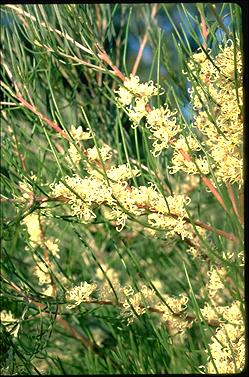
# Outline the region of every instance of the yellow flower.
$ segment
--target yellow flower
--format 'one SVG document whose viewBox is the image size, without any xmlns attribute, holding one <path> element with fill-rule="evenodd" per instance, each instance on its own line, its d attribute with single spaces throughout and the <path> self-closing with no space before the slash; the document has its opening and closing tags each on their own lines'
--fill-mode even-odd
<svg viewBox="0 0 249 377">
<path fill-rule="evenodd" d="M 98 149 L 95 145 L 93 148 L 88 148 L 87 151 L 87 157 L 91 160 L 100 160 L 100 157 L 101 155 L 102 160 L 105 161 L 111 158 L 112 154 L 111 149 L 112 148 L 107 145 L 106 145 Z M 100 156 L 98 155 L 100 154 Z"/>
<path fill-rule="evenodd" d="M 81 126 L 80 125 L 77 129 L 76 127 L 72 125 L 70 131 L 72 136 L 75 141 L 88 140 L 92 138 L 93 137 L 92 132 L 88 130 L 84 132 Z"/>
<path fill-rule="evenodd" d="M 120 87 L 117 91 L 114 91 L 120 96 L 116 99 L 124 106 L 127 106 L 131 104 L 133 98 L 133 94 L 128 90 L 124 87 Z"/>
<path fill-rule="evenodd" d="M 97 284 L 84 282 L 84 283 L 81 282 L 80 286 L 76 286 L 66 291 L 66 300 L 71 302 L 72 300 L 74 303 L 66 305 L 68 309 L 71 309 L 79 305 L 83 302 L 86 302 L 91 300 L 90 295 L 96 290 L 97 286 Z"/>
</svg>

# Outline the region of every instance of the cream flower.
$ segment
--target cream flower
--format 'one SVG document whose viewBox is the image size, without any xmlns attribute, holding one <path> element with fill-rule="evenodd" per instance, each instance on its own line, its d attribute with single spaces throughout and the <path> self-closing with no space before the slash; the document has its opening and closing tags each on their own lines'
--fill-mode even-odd
<svg viewBox="0 0 249 377">
<path fill-rule="evenodd" d="M 97 284 L 84 282 L 84 283 L 81 282 L 80 286 L 76 286 L 68 290 L 67 289 L 66 296 L 65 296 L 67 301 L 73 301 L 74 303 L 67 305 L 67 309 L 71 309 L 79 305 L 83 302 L 86 302 L 91 300 L 90 295 L 96 290 L 97 286 Z"/>
</svg>

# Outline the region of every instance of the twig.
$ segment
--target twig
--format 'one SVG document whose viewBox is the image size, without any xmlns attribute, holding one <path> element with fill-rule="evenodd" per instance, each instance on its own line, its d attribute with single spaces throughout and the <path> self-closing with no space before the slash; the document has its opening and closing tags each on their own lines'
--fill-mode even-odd
<svg viewBox="0 0 249 377">
<path fill-rule="evenodd" d="M 74 327 L 58 314 L 57 314 L 55 318 L 56 321 L 61 324 L 64 329 L 68 332 L 75 338 L 80 341 L 82 345 L 86 348 L 90 348 L 94 352 L 94 348 L 92 343 L 84 336 L 77 331 Z M 4 278 L 2 278 L 4 282 L 10 286 L 13 289 L 21 295 L 24 299 L 26 301 L 30 304 L 32 304 L 42 310 L 47 308 L 47 306 L 32 298 L 23 293 L 22 289 L 12 282 L 10 282 Z M 51 315 L 45 311 L 44 311 L 43 310 L 43 315 Z"/>
<path fill-rule="evenodd" d="M 68 140 L 69 140 L 69 136 L 55 123 L 53 122 L 40 112 L 32 105 L 22 98 L 21 95 L 17 94 L 16 97 L 23 106 L 30 110 L 40 118 L 51 127 L 64 138 Z"/>
<path fill-rule="evenodd" d="M 237 206 L 233 190 L 230 183 L 226 183 L 227 190 L 229 195 L 229 197 L 231 201 L 233 209 L 239 220 L 241 221 L 241 220 Z"/>
<path fill-rule="evenodd" d="M 211 181 L 206 177 L 205 176 L 201 176 L 202 181 L 203 181 L 207 188 L 209 188 L 211 192 L 223 208 L 228 214 L 228 211 L 223 200 L 221 196 L 215 188 Z"/>
<path fill-rule="evenodd" d="M 47 25 L 46 23 L 42 22 L 38 24 L 41 26 L 52 32 L 56 33 L 71 42 L 80 49 L 87 53 L 91 55 L 93 55 L 93 52 L 89 49 L 85 47 L 81 44 L 77 42 L 71 37 L 68 34 L 57 29 L 55 29 Z M 20 14 L 30 19 L 35 22 L 38 22 L 36 18 L 34 16 L 27 12 L 22 10 L 20 7 L 10 4 L 5 4 L 6 7 L 13 10 L 14 11 L 18 14 Z"/>
<path fill-rule="evenodd" d="M 206 49 L 207 45 L 207 38 L 209 33 L 209 29 L 208 31 L 205 18 L 204 7 L 202 3 L 200 8 L 197 6 L 200 16 L 201 20 L 200 26 L 203 38 L 203 42 L 202 47 Z"/>
<path fill-rule="evenodd" d="M 147 28 L 146 32 L 140 45 L 138 53 L 132 69 L 132 74 L 135 75 L 137 71 L 138 67 L 142 57 L 143 51 L 147 42 L 148 37 L 149 33 L 149 28 Z M 151 18 L 154 18 L 157 12 L 159 3 L 155 3 L 152 7 Z"/>
<path fill-rule="evenodd" d="M 125 76 L 122 73 L 118 68 L 117 66 L 113 64 L 110 58 L 106 52 L 102 47 L 100 47 L 98 43 L 95 43 L 95 45 L 98 51 L 98 55 L 100 59 L 109 65 L 112 69 L 112 73 L 113 73 L 119 78 L 123 81 L 125 80 Z"/>
<path fill-rule="evenodd" d="M 201 16 L 201 24 L 200 24 L 203 37 L 204 41 L 203 42 L 203 47 L 206 48 L 207 46 L 207 37 L 209 33 L 209 32 L 206 25 L 205 16 L 204 18 L 202 14 Z"/>
<path fill-rule="evenodd" d="M 85 304 L 93 304 L 107 306 L 117 306 L 122 308 L 124 306 L 124 302 L 116 302 L 104 300 L 90 300 L 82 302 Z M 194 321 L 196 318 L 195 316 L 189 315 L 182 316 L 183 313 L 172 313 L 174 317 L 179 318 L 179 317 L 190 322 Z M 164 314 L 164 311 L 161 310 L 153 307 L 146 307 L 146 308 L 148 311 L 153 313 Z M 207 323 L 211 326 L 216 327 L 220 326 L 220 325 L 219 321 L 214 320 L 207 321 Z M 143 305 L 139 305 L 139 308 L 143 309 L 145 308 Z"/>
<path fill-rule="evenodd" d="M 193 223 L 197 226 L 201 227 L 207 230 L 212 231 L 217 234 L 226 238 L 229 240 L 233 241 L 238 242 L 238 239 L 234 234 L 230 233 L 224 231 L 213 227 L 200 221 L 193 221 Z M 190 223 L 192 221 L 188 220 L 190 219 L 184 218 L 186 221 Z"/>
</svg>

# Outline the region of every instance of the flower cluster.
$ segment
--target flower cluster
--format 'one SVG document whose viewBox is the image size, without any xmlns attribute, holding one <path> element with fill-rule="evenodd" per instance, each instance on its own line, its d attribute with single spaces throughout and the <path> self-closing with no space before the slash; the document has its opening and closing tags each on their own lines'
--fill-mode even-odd
<svg viewBox="0 0 249 377">
<path fill-rule="evenodd" d="M 38 213 L 34 211 L 34 212 L 28 215 L 22 220 L 22 224 L 26 226 L 28 234 L 29 234 L 29 241 L 31 246 L 35 248 L 36 247 L 42 244 L 43 240 L 43 235 L 41 229 L 40 219 Z"/>
<path fill-rule="evenodd" d="M 117 92 L 119 96 L 118 101 L 123 105 L 129 105 L 134 97 L 141 98 L 142 98 L 148 101 L 150 97 L 154 96 L 159 94 L 159 88 L 155 86 L 152 80 L 146 83 L 140 83 L 140 80 L 138 76 L 135 76 L 131 74 L 129 78 L 125 78 L 123 85 L 125 86 L 119 88 L 116 92 Z"/>
<path fill-rule="evenodd" d="M 60 273 L 56 271 L 56 267 L 49 258 L 48 251 L 54 257 L 58 259 L 60 258 L 58 240 L 51 237 L 47 237 L 44 233 L 42 228 L 45 224 L 44 219 L 39 215 L 39 211 L 35 211 L 28 215 L 22 220 L 22 224 L 26 226 L 27 231 L 29 235 L 29 243 L 32 248 L 42 247 L 44 250 L 44 260 L 39 259 L 39 258 L 35 253 L 33 257 L 36 263 L 35 270 L 34 272 L 37 278 L 39 283 L 42 287 L 42 293 L 49 296 L 53 296 L 54 292 L 52 277 L 51 273 L 56 274 L 56 276 L 60 278 L 61 282 L 65 280 L 64 276 Z"/>
<path fill-rule="evenodd" d="M 234 51 L 235 47 L 234 42 L 228 40 L 224 48 L 220 47 L 220 50 L 216 57 L 212 57 L 209 50 L 205 53 L 204 51 L 198 52 L 192 56 L 192 60 L 188 64 L 188 77 L 190 82 L 195 83 L 190 90 L 191 103 L 196 113 L 193 125 L 202 133 L 202 140 L 198 143 L 203 147 L 210 157 L 208 162 L 206 157 L 195 155 L 195 162 L 186 160 L 180 151 L 182 142 L 177 141 L 174 146 L 174 152 L 172 161 L 171 174 L 181 170 L 189 174 L 208 174 L 211 169 L 215 169 L 216 176 L 219 183 L 238 183 L 239 187 L 243 184 L 242 157 L 243 127 L 243 117 L 241 111 L 243 96 L 242 79 L 241 75 L 242 69 L 242 62 L 241 53 L 238 48 Z M 198 144 L 194 145 L 189 145 L 188 151 L 198 151 Z M 236 72 L 234 59 L 236 55 Z"/>
<path fill-rule="evenodd" d="M 244 322 L 239 301 L 234 301 L 231 306 L 222 307 L 218 307 L 216 311 L 216 318 L 222 320 L 221 324 L 217 329 L 215 334 L 211 339 L 210 350 L 213 360 L 213 362 L 208 356 L 207 371 L 209 374 L 216 373 L 226 374 L 231 374 L 242 371 L 245 365 L 245 331 Z"/>
<path fill-rule="evenodd" d="M 146 118 L 147 122 L 146 125 L 152 133 L 151 139 L 153 140 L 153 150 L 152 152 L 154 156 L 159 156 L 162 150 L 167 148 L 172 140 L 174 136 L 178 134 L 180 130 L 180 126 L 176 122 L 176 117 L 173 116 L 177 113 L 169 111 L 168 104 L 157 109 L 153 108 L 147 115 Z"/>
<path fill-rule="evenodd" d="M 74 141 L 78 141 L 87 140 L 91 139 L 93 136 L 92 132 L 88 130 L 87 131 L 83 131 L 82 127 L 80 126 L 76 128 L 73 124 L 70 131 L 72 137 Z"/>
<path fill-rule="evenodd" d="M 94 161 L 99 160 L 100 160 L 100 155 L 103 162 L 111 158 L 112 154 L 110 146 L 106 145 L 102 146 L 104 147 L 99 148 L 99 151 L 95 145 L 93 148 L 88 148 L 87 151 L 87 155 L 89 159 Z"/>
<path fill-rule="evenodd" d="M 132 122 L 133 127 L 137 127 L 142 118 L 147 115 L 146 105 L 147 105 L 149 100 L 152 96 L 159 95 L 159 88 L 154 85 L 153 81 L 146 83 L 140 83 L 140 80 L 138 76 L 133 76 L 131 73 L 130 78 L 126 78 L 123 84 L 125 86 L 119 88 L 116 92 L 120 96 L 116 99 L 122 106 L 126 106 L 126 109 L 129 117 Z"/>
<path fill-rule="evenodd" d="M 163 312 L 162 318 L 165 322 L 169 323 L 170 329 L 171 327 L 171 332 L 182 332 L 188 328 L 192 326 L 192 321 L 187 320 L 183 314 L 186 309 L 186 305 L 188 301 L 188 297 L 184 294 L 183 294 L 178 297 L 172 297 L 168 295 L 163 295 L 165 303 L 160 302 L 160 303 L 156 305 L 156 308 Z"/>
<path fill-rule="evenodd" d="M 137 216 L 146 215 L 149 225 L 156 228 L 166 230 L 168 238 L 179 234 L 184 240 L 184 237 L 192 237 L 191 232 L 186 230 L 184 217 L 187 215 L 184 207 L 189 203 L 190 199 L 180 195 L 168 196 L 166 199 L 162 194 L 158 192 L 156 186 L 151 183 L 149 187 L 143 186 L 136 187 L 129 186 L 127 180 L 138 175 L 139 173 L 138 169 L 131 169 L 126 165 L 120 165 L 106 170 L 106 176 L 111 180 L 107 182 L 105 175 L 98 177 L 92 175 L 82 178 L 77 175 L 73 177 L 66 176 L 64 179 L 65 183 L 61 182 L 52 186 L 52 197 L 64 197 L 71 206 L 72 214 L 75 215 L 85 223 L 92 221 L 96 216 L 93 211 L 95 207 L 108 206 L 112 211 L 103 211 L 102 213 L 107 219 L 116 221 L 117 230 L 122 230 L 125 224 L 129 214 Z M 156 231 L 150 230 L 155 233 Z"/>
<path fill-rule="evenodd" d="M 17 325 L 18 320 L 15 318 L 11 312 L 11 311 L 2 310 L 0 313 L 0 322 L 5 326 L 7 331 L 12 335 L 16 338 L 19 330 L 19 325 Z"/>
<path fill-rule="evenodd" d="M 223 267 L 211 266 L 210 270 L 207 274 L 209 277 L 209 281 L 207 287 L 209 293 L 209 297 L 211 301 L 219 300 L 219 291 L 221 290 L 224 292 L 225 289 L 224 280 L 227 275 L 227 269 Z"/>
<path fill-rule="evenodd" d="M 35 248 L 36 247 L 41 245 L 45 246 L 46 249 L 50 251 L 53 256 L 57 258 L 60 258 L 59 252 L 58 239 L 54 239 L 50 237 L 46 237 L 43 232 L 41 227 L 45 224 L 44 219 L 41 218 L 38 211 L 35 211 L 25 217 L 22 221 L 22 224 L 26 226 L 27 231 L 29 235 L 29 240 L 31 247 Z"/>
<path fill-rule="evenodd" d="M 169 167 L 169 171 L 172 175 L 179 171 L 187 172 L 189 175 L 198 174 L 207 174 L 210 172 L 210 168 L 208 160 L 204 157 L 198 156 L 196 152 L 200 151 L 200 145 L 196 139 L 189 135 L 185 138 L 181 135 L 178 140 L 174 143 L 174 153 L 172 159 L 172 166 Z M 184 154 L 180 153 L 181 150 L 187 153 L 189 149 L 194 159 L 187 159 Z"/>
<path fill-rule="evenodd" d="M 96 206 L 102 204 L 106 204 L 113 205 L 113 199 L 111 193 L 111 189 L 109 188 L 104 180 L 98 179 L 93 176 L 82 178 L 77 175 L 73 177 L 66 176 L 64 179 L 65 183 L 61 182 L 52 186 L 52 197 L 59 197 L 61 196 L 67 199 L 69 204 L 71 205 L 72 215 L 76 215 L 83 223 L 87 223 L 93 220 L 96 216 L 92 209 Z"/>
<path fill-rule="evenodd" d="M 206 369 L 208 373 L 223 373 L 221 374 L 235 373 L 242 370 L 245 364 L 245 330 L 242 312 L 242 304 L 238 301 L 234 301 L 229 305 L 222 305 L 223 301 L 221 298 L 226 292 L 224 283 L 223 281 L 227 274 L 226 268 L 220 266 L 220 268 L 212 266 L 208 274 L 209 278 L 208 282 L 206 286 L 210 302 L 206 302 L 205 306 L 200 310 L 204 318 L 210 323 L 214 321 L 219 324 L 214 335 L 211 338 L 211 342 L 209 346 L 212 357 L 208 356 Z"/>
<path fill-rule="evenodd" d="M 180 130 L 180 126 L 176 124 L 176 119 L 174 116 L 177 112 L 171 112 L 167 105 L 158 108 L 148 109 L 147 104 L 152 96 L 164 94 L 163 92 L 159 93 L 160 86 L 156 87 L 152 81 L 145 83 L 140 83 L 139 77 L 131 74 L 130 78 L 126 78 L 123 84 L 124 86 L 119 88 L 116 92 L 118 93 L 117 101 L 123 106 L 125 106 L 130 120 L 132 121 L 132 126 L 133 128 L 137 127 L 142 118 L 146 118 L 146 125 L 150 130 L 152 134 L 153 145 L 153 149 L 152 151 L 153 155 L 157 156 L 161 153 L 163 149 L 167 148 L 171 140 Z"/>
<path fill-rule="evenodd" d="M 68 304 L 66 308 L 71 309 L 79 305 L 83 302 L 91 301 L 90 300 L 90 295 L 96 290 L 97 286 L 95 283 L 88 283 L 86 282 L 82 283 L 81 281 L 81 284 L 70 289 L 66 291 L 66 300 L 70 302 L 74 302 L 72 304 Z"/>
<path fill-rule="evenodd" d="M 154 290 L 144 285 L 139 284 L 139 290 L 135 291 L 133 287 L 129 284 L 122 286 L 120 283 L 118 274 L 113 269 L 109 269 L 105 266 L 105 274 L 108 279 L 104 278 L 102 271 L 98 271 L 97 276 L 100 280 L 100 284 L 85 282 L 68 290 L 65 297 L 67 301 L 71 302 L 66 308 L 71 309 L 82 303 L 92 302 L 101 305 L 113 303 L 114 306 L 117 298 L 121 316 L 127 321 L 127 325 L 132 324 L 137 317 L 142 315 L 149 311 L 156 312 L 160 315 L 161 321 L 166 323 L 172 331 L 181 332 L 192 325 L 191 321 L 185 319 L 184 314 L 188 298 L 183 294 L 178 297 L 172 297 L 166 294 L 162 294 L 164 302 L 161 302 L 158 298 Z M 90 298 L 90 296 L 94 291 L 97 297 L 96 299 Z"/>
</svg>

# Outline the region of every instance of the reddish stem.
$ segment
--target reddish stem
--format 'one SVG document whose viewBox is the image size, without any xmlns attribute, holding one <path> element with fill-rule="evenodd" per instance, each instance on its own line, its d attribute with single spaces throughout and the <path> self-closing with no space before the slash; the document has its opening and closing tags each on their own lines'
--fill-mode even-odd
<svg viewBox="0 0 249 377">
<path fill-rule="evenodd" d="M 236 202 L 234 194 L 232 187 L 230 183 L 227 183 L 226 185 L 230 200 L 231 200 L 232 206 L 234 211 L 238 218 L 239 219 L 241 220 L 239 214 L 239 213 Z"/>
<path fill-rule="evenodd" d="M 226 212 L 228 212 L 223 200 L 221 196 L 215 188 L 212 183 L 207 177 L 203 176 L 201 177 L 204 183 L 210 190 L 217 200 L 221 205 Z"/>
<path fill-rule="evenodd" d="M 140 62 L 142 57 L 143 52 L 148 38 L 149 33 L 148 32 L 148 28 L 147 30 L 140 45 L 138 53 L 132 70 L 132 74 L 135 76 L 136 73 Z M 159 4 L 155 3 L 152 8 L 151 17 L 152 18 L 154 18 L 156 14 L 158 5 Z"/>
<path fill-rule="evenodd" d="M 227 212 L 227 210 L 223 200 L 221 196 L 215 188 L 210 180 L 206 177 L 202 175 L 201 177 L 203 182 L 206 186 L 206 187 L 210 189 L 210 190 L 217 200 L 219 202 L 226 212 Z M 182 155 L 187 161 L 191 162 L 192 160 L 188 153 L 182 149 L 180 147 L 179 151 Z"/>
<path fill-rule="evenodd" d="M 203 47 L 206 48 L 207 46 L 207 37 L 209 33 L 209 32 L 206 25 L 205 16 L 204 18 L 202 14 L 201 16 L 201 25 L 200 23 L 201 28 L 204 41 L 203 42 Z"/>
<path fill-rule="evenodd" d="M 69 140 L 69 138 L 67 134 L 55 123 L 53 122 L 40 112 L 32 105 L 25 100 L 18 94 L 16 94 L 16 97 L 22 105 L 30 110 L 39 117 L 46 123 L 51 127 L 64 138 L 68 140 Z"/>
</svg>

